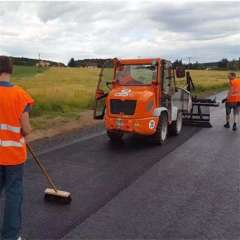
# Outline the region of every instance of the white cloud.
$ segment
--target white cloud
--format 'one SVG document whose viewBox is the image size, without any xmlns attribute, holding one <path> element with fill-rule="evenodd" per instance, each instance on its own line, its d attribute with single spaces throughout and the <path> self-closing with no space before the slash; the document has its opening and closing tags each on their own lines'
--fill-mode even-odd
<svg viewBox="0 0 240 240">
<path fill-rule="evenodd" d="M 172 59 L 192 56 L 194 60 L 203 61 L 219 60 L 224 57 L 233 58 L 240 58 L 240 19 L 239 15 L 240 3 L 236 2 L 212 2 L 178 3 L 122 1 L 111 2 L 107 1 L 89 2 L 8 2 L 0 2 L 0 54 L 30 57 L 37 57 L 39 52 L 43 58 L 51 59 L 66 62 L 72 57 L 77 59 L 99 57 L 145 57 L 158 56 Z"/>
</svg>

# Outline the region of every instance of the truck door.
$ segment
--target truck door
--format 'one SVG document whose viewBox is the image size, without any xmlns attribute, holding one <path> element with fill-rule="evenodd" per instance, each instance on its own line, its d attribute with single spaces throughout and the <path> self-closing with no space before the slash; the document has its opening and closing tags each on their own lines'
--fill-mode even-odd
<svg viewBox="0 0 240 240">
<path fill-rule="evenodd" d="M 94 119 L 103 119 L 105 114 L 106 106 L 106 99 L 110 90 L 111 90 L 112 84 L 112 82 L 114 78 L 114 72 L 113 61 L 111 60 L 104 62 L 104 65 L 100 71 L 99 76 L 95 97 L 94 112 Z"/>
<path fill-rule="evenodd" d="M 172 95 L 175 90 L 174 77 L 172 67 L 170 63 L 166 62 L 165 62 L 164 66 L 163 75 L 162 92 L 162 104 L 160 104 L 168 109 L 169 122 L 172 118 L 171 113 L 172 115 Z"/>
</svg>

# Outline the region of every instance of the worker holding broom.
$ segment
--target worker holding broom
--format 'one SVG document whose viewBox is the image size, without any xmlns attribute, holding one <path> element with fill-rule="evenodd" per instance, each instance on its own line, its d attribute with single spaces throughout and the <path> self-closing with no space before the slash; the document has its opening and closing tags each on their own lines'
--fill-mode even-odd
<svg viewBox="0 0 240 240">
<path fill-rule="evenodd" d="M 7 239 L 12 240 L 21 239 L 20 235 L 21 225 L 21 211 L 23 195 L 23 172 L 24 164 L 27 158 L 25 138 L 31 131 L 31 127 L 29 121 L 29 113 L 34 102 L 34 100 L 21 88 L 15 85 L 10 82 L 13 70 L 13 66 L 10 59 L 5 56 L 0 56 L 0 195 L 3 190 L 5 191 L 5 203 L 3 221 L 1 232 L 2 239 Z"/>
<path fill-rule="evenodd" d="M 230 128 L 230 120 L 231 110 L 233 110 L 233 119 L 234 121 L 232 129 L 234 131 L 238 130 L 237 129 L 237 118 L 239 118 L 240 100 L 240 79 L 237 79 L 236 77 L 236 73 L 232 72 L 230 73 L 229 73 L 228 77 L 230 85 L 230 90 L 229 90 L 227 98 L 226 98 L 222 100 L 223 104 L 225 101 L 226 113 L 226 124 L 223 126 L 226 128 Z"/>
</svg>

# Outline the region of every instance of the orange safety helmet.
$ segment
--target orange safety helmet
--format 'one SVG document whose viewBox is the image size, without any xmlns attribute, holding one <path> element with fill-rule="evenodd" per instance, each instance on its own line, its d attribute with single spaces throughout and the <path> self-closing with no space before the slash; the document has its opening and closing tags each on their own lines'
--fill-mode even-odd
<svg viewBox="0 0 240 240">
<path fill-rule="evenodd" d="M 21 130 L 21 125 L 20 121 L 21 115 L 24 111 L 27 105 L 31 104 L 30 105 L 34 104 L 34 100 L 21 88 L 17 86 L 7 87 L 0 87 L 0 100 L 1 98 L 0 105 L 0 165 L 16 165 L 21 164 L 25 162 L 27 158 L 27 154 L 25 140 Z"/>
</svg>

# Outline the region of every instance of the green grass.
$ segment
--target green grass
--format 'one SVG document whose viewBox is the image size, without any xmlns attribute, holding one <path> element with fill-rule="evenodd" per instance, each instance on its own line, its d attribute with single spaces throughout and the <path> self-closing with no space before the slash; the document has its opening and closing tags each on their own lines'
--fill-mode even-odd
<svg viewBox="0 0 240 240">
<path fill-rule="evenodd" d="M 36 101 L 36 105 L 33 109 L 31 116 L 31 121 L 34 128 L 39 129 L 51 128 L 53 126 L 58 126 L 66 122 L 79 119 L 81 112 L 92 108 L 94 100 L 95 92 L 100 69 L 74 68 L 51 68 L 38 70 L 36 67 L 26 67 L 16 66 L 13 78 L 13 82 L 27 90 Z M 226 89 L 228 85 L 227 76 L 227 71 L 216 71 L 192 70 L 191 72 L 192 78 L 196 87 L 195 95 L 205 95 Z M 103 77 L 106 81 L 111 81 L 112 71 L 110 68 Z M 186 83 L 184 79 L 177 79 L 177 85 L 183 87 Z"/>
<path fill-rule="evenodd" d="M 31 114 L 32 123 L 35 128 L 46 128 L 51 127 L 54 122 L 60 124 L 70 120 L 79 119 L 80 112 L 87 109 L 90 109 L 93 105 L 94 96 L 99 70 L 97 69 L 69 68 L 50 68 L 40 73 L 36 72 L 35 68 L 30 69 L 27 67 L 18 68 L 18 74 L 13 75 L 13 82 L 27 90 L 36 101 L 36 104 Z M 23 77 L 24 71 L 27 77 Z"/>
<path fill-rule="evenodd" d="M 14 66 L 14 70 L 13 77 L 15 79 L 27 79 L 36 75 L 37 74 L 45 72 L 48 69 L 44 68 L 40 68 L 29 66 Z"/>
<path fill-rule="evenodd" d="M 228 83 L 227 77 L 228 71 L 224 71 L 210 70 L 209 71 L 205 70 L 192 70 L 190 71 L 196 90 L 191 94 L 199 96 L 204 96 L 218 92 L 227 89 L 228 87 L 229 81 Z M 177 79 L 177 85 L 183 87 L 187 84 L 185 79 Z"/>
</svg>

